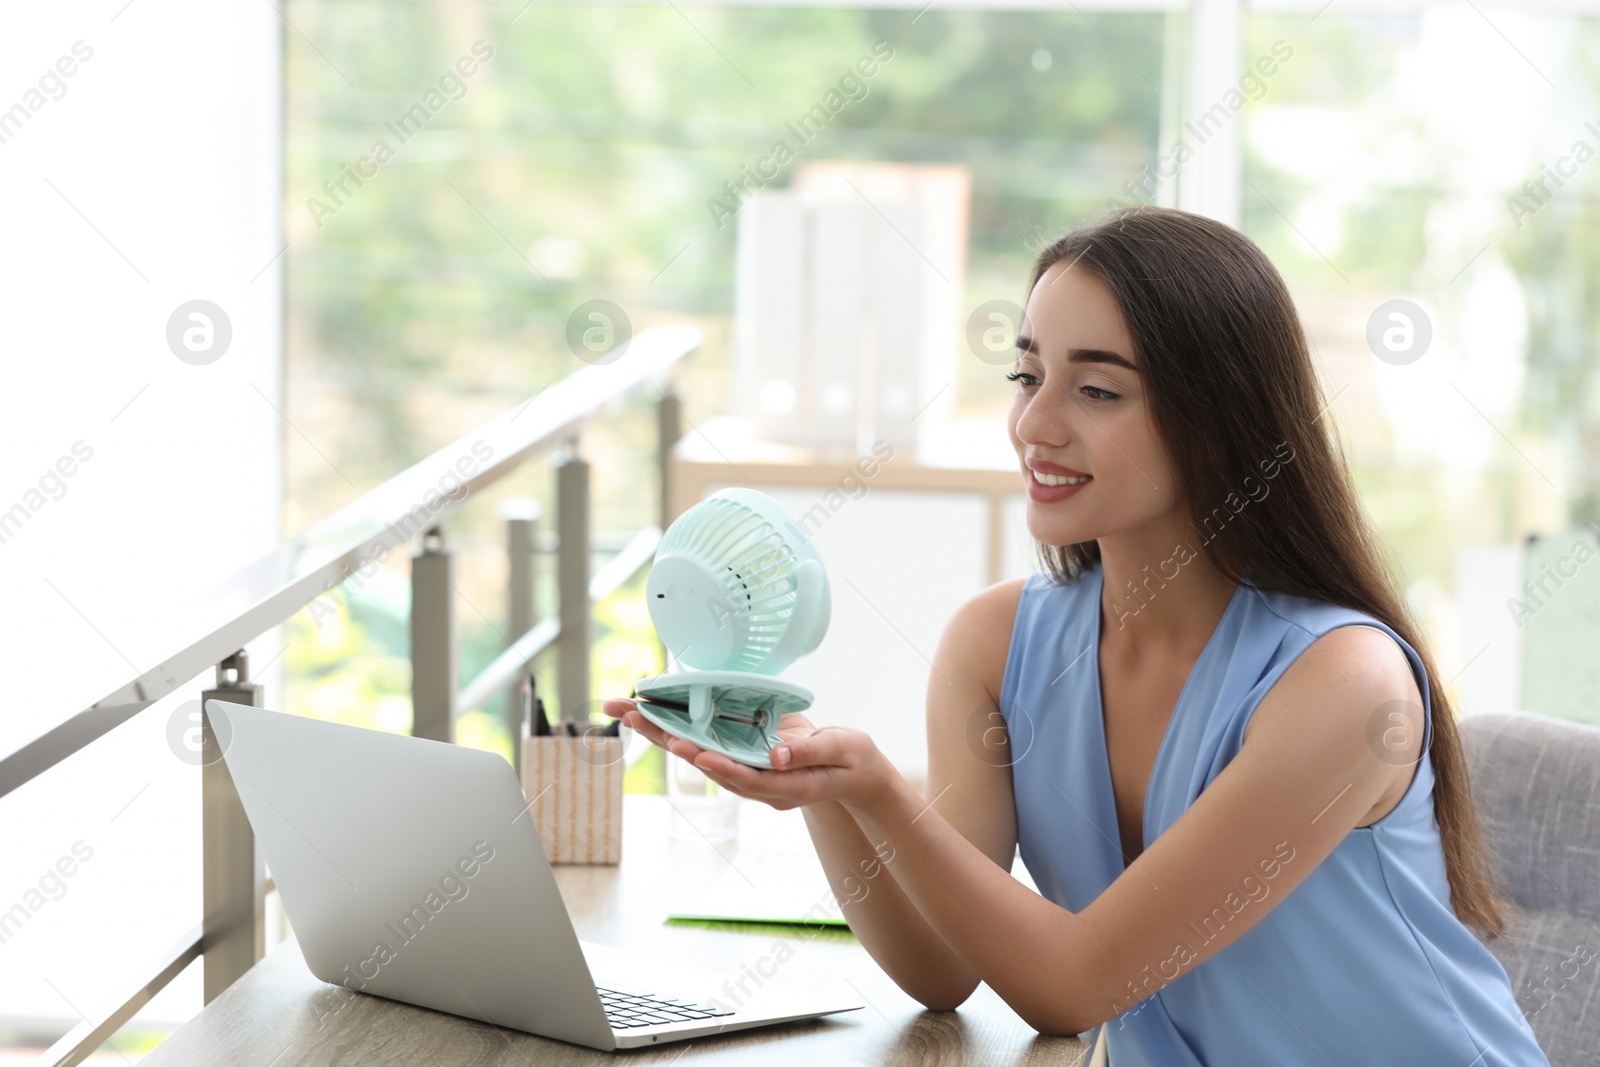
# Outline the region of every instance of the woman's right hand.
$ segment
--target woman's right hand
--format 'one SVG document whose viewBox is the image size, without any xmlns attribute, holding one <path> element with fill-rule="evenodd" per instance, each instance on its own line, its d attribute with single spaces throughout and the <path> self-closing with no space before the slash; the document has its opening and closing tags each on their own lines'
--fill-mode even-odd
<svg viewBox="0 0 1600 1067">
<path fill-rule="evenodd" d="M 779 742 L 772 751 L 773 768 L 752 767 L 717 751 L 707 750 L 661 729 L 638 710 L 638 700 L 614 699 L 604 703 L 603 709 L 670 753 L 684 759 L 726 790 L 781 810 L 832 800 L 865 806 L 881 798 L 898 773 L 864 731 L 835 724 L 819 728 L 801 713 L 783 714 L 777 734 Z"/>
<path fill-rule="evenodd" d="M 705 750 L 690 741 L 667 732 L 637 710 L 638 700 L 625 698 L 607 700 L 602 709 L 608 714 L 621 719 L 623 724 L 643 735 L 650 741 L 668 752 L 693 764 L 698 755 Z M 790 741 L 809 736 L 817 732 L 817 728 L 803 713 L 790 713 L 782 716 L 777 734 L 781 741 Z"/>
</svg>

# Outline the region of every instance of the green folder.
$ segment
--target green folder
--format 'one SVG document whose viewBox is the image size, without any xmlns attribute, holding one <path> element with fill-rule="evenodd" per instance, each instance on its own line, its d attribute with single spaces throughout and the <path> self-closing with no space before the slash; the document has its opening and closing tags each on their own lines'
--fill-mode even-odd
<svg viewBox="0 0 1600 1067">
<path fill-rule="evenodd" d="M 842 918 L 836 919 L 823 917 L 813 918 L 790 916 L 750 914 L 714 914 L 674 913 L 668 915 L 665 921 L 670 924 L 708 926 L 719 928 L 749 927 L 754 930 L 776 927 L 790 929 L 808 929 L 833 932 L 842 931 L 849 934 L 848 923 Z"/>
<path fill-rule="evenodd" d="M 734 871 L 728 871 L 719 879 L 685 899 L 668 900 L 667 923 L 705 925 L 725 928 L 734 927 L 805 929 L 848 932 L 848 925 L 836 900 L 828 889 L 825 876 L 818 870 L 813 878 L 763 879 L 766 884 L 758 891 Z"/>
</svg>

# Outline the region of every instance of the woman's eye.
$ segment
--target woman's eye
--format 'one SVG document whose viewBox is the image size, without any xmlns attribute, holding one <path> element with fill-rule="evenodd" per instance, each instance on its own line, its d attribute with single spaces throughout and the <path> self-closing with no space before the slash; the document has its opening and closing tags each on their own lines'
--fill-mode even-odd
<svg viewBox="0 0 1600 1067">
<path fill-rule="evenodd" d="M 1100 402 L 1110 402 L 1120 399 L 1120 395 L 1099 387 L 1085 385 L 1081 389 L 1091 401 Z M 1042 381 L 1034 375 L 1020 371 L 1009 372 L 1005 377 L 1007 381 L 1020 382 L 1023 388 L 1036 387 L 1042 385 Z"/>
</svg>

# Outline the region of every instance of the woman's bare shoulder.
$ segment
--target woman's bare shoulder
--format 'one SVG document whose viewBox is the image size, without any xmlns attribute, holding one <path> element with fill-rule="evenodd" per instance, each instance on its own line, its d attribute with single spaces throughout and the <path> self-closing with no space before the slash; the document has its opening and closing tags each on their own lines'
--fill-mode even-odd
<svg viewBox="0 0 1600 1067">
<path fill-rule="evenodd" d="M 949 619 L 943 639 L 944 651 L 980 680 L 991 693 L 998 694 L 1010 645 L 1013 627 L 1026 578 L 1018 578 L 1000 582 L 987 587 L 967 599 Z"/>
</svg>

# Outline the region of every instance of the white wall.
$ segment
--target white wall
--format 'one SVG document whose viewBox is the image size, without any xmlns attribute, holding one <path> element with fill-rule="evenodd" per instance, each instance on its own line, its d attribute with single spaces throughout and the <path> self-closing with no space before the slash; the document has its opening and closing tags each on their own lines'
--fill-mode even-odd
<svg viewBox="0 0 1600 1067">
<path fill-rule="evenodd" d="M 0 15 L 0 186 L 6 222 L 0 245 L 0 464 L 0 534 L 0 752 L 6 753 L 164 659 L 170 642 L 149 623 L 153 613 L 270 548 L 280 534 L 283 422 L 281 339 L 281 24 L 272 4 L 110 0 L 85 4 L 8 4 Z M 73 1022 L 143 981 L 153 956 L 199 918 L 198 769 L 176 759 L 165 741 L 168 710 L 197 691 L 197 684 L 103 739 L 72 762 L 0 801 L 0 914 L 29 899 L 44 901 L 0 946 L 0 1003 L 7 1015 Z M 218 304 L 231 323 L 231 345 L 214 363 L 182 362 L 167 345 L 167 322 L 179 305 L 198 298 Z M 94 853 L 58 886 L 45 873 L 80 840 Z"/>
</svg>

